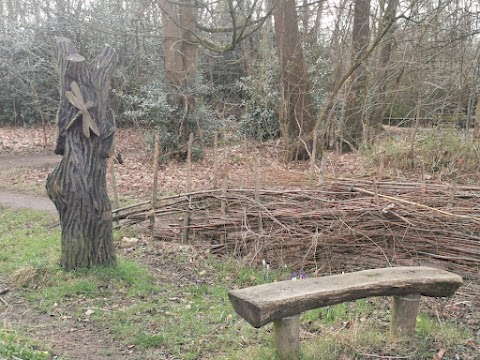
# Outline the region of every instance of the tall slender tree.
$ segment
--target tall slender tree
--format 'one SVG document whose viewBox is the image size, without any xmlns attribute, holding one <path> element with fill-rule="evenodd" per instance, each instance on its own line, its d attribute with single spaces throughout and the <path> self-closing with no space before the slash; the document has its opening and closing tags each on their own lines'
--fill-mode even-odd
<svg viewBox="0 0 480 360">
<path fill-rule="evenodd" d="M 311 94 L 311 86 L 302 46 L 302 38 L 299 34 L 298 25 L 298 18 L 295 5 L 295 0 L 275 0 L 273 13 L 275 22 L 275 31 L 277 42 L 280 65 L 281 97 L 279 113 L 282 135 L 285 141 L 286 147 L 285 159 L 289 161 L 294 160 L 308 160 L 311 152 L 311 138 L 307 140 L 314 127 L 314 118 Z"/>
<path fill-rule="evenodd" d="M 195 103 L 195 97 L 191 94 L 184 93 L 185 88 L 188 84 L 195 76 L 197 72 L 197 54 L 198 50 L 195 37 L 197 10 L 195 3 L 191 0 L 181 0 L 177 3 L 170 0 L 161 0 L 162 8 L 164 12 L 163 38 L 164 37 L 163 47 L 165 59 L 165 70 L 167 83 L 168 99 L 171 106 L 177 110 L 179 123 L 174 126 L 177 130 L 176 136 L 179 142 L 184 143 L 187 141 L 189 134 L 194 129 L 191 129 L 186 117 L 194 111 Z"/>
<path fill-rule="evenodd" d="M 394 43 L 393 31 L 391 31 L 385 38 L 383 43 L 380 48 L 379 54 L 377 76 L 377 85 L 375 90 L 375 94 L 372 114 L 370 119 L 367 119 L 367 133 L 366 139 L 370 144 L 374 139 L 374 135 L 379 133 L 382 130 L 383 120 L 388 106 L 387 101 L 387 91 L 393 69 L 389 64 L 391 59 Z M 388 25 L 395 21 L 395 17 L 399 0 L 388 0 L 385 12 L 382 18 L 379 31 L 382 31 L 383 27 Z"/>
<path fill-rule="evenodd" d="M 352 83 L 351 88 L 347 95 L 345 113 L 345 121 L 342 137 L 342 148 L 346 150 L 351 150 L 358 149 L 361 144 L 364 129 L 363 125 L 364 121 L 364 103 L 367 92 L 368 78 L 367 73 L 368 65 L 364 62 L 357 67 L 352 76 Z M 354 5 L 354 14 L 352 36 L 352 46 L 351 61 L 354 63 L 363 57 L 367 50 L 370 40 L 370 0 L 355 0 Z"/>
</svg>

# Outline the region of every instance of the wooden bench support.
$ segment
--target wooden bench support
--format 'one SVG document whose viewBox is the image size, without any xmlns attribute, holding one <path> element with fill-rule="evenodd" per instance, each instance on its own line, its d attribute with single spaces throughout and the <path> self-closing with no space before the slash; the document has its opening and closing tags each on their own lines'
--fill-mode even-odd
<svg viewBox="0 0 480 360">
<path fill-rule="evenodd" d="M 299 315 L 304 311 L 354 300 L 376 296 L 393 296 L 391 332 L 393 336 L 407 336 L 414 333 L 421 295 L 435 297 L 443 297 L 453 295 L 463 282 L 461 277 L 446 271 L 427 267 L 395 267 L 380 269 L 366 270 L 352 273 L 293 281 L 283 281 L 230 291 L 229 298 L 236 312 L 253 326 L 258 328 L 273 321 L 274 325 L 274 339 L 276 348 L 283 359 L 299 359 L 299 334 L 300 328 Z"/>
<path fill-rule="evenodd" d="M 396 296 L 393 297 L 392 311 L 391 332 L 392 336 L 409 336 L 414 334 L 421 295 L 419 294 L 410 294 L 412 295 Z"/>
<path fill-rule="evenodd" d="M 299 337 L 300 329 L 300 315 L 293 316 L 284 318 L 274 321 L 273 325 L 274 339 L 274 343 L 277 350 L 283 359 L 297 359 L 300 349 L 300 335 Z"/>
</svg>

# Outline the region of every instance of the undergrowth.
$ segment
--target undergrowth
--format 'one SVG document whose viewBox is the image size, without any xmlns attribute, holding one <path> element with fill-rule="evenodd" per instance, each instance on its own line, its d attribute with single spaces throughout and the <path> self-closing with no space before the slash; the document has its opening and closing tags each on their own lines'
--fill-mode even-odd
<svg viewBox="0 0 480 360">
<path fill-rule="evenodd" d="M 434 176 L 440 180 L 452 180 L 462 175 L 475 173 L 480 170 L 480 143 L 466 137 L 463 132 L 453 129 L 429 129 L 420 131 L 416 137 L 412 158 L 411 145 L 411 139 L 409 134 L 398 135 L 394 137 L 388 137 L 378 140 L 372 148 L 365 152 L 365 156 L 371 160 L 377 168 L 383 160 L 384 166 L 392 171 L 397 170 L 416 171 L 420 173 L 422 166 L 426 175 Z"/>
<path fill-rule="evenodd" d="M 176 358 L 181 359 L 277 359 L 271 339 L 272 326 L 268 325 L 261 329 L 254 329 L 234 312 L 228 299 L 228 290 L 297 277 L 299 282 L 307 275 L 297 268 L 298 274 L 288 267 L 277 269 L 248 267 L 232 257 L 221 259 L 208 255 L 195 257 L 181 252 L 157 253 L 150 248 L 148 242 L 140 243 L 126 257 L 120 254 L 117 267 L 110 268 L 96 268 L 65 273 L 58 267 L 60 230 L 50 215 L 25 210 L 17 211 L 0 209 L 0 233 L 3 249 L 0 264 L 0 277 L 9 277 L 19 293 L 29 303 L 31 314 L 48 314 L 52 321 L 71 319 L 69 326 L 86 322 L 100 331 L 107 330 L 114 341 L 132 350 L 132 359 Z M 409 356 L 416 359 L 431 359 L 442 346 L 454 354 L 459 344 L 463 344 L 471 335 L 450 324 L 441 322 L 424 314 L 419 315 L 416 335 L 411 339 L 400 341 L 391 338 L 388 327 L 390 314 L 387 300 L 381 298 L 356 301 L 309 311 L 302 314 L 302 359 L 368 359 L 368 353 L 383 356 Z M 47 343 L 41 346 L 28 339 L 29 329 L 5 324 L 0 333 L 0 358 L 7 358 L 11 355 L 27 360 L 52 359 Z M 159 261 L 158 265 L 147 267 L 141 263 L 146 258 Z M 111 344 L 105 344 L 105 353 L 109 353 Z"/>
</svg>

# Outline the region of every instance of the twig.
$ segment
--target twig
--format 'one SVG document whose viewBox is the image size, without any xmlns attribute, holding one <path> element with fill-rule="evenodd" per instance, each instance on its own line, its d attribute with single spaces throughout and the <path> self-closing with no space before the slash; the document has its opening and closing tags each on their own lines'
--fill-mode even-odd
<svg viewBox="0 0 480 360">
<path fill-rule="evenodd" d="M 7 288 L 0 289 L 0 295 L 3 295 L 9 292 L 10 290 L 10 288 L 6 287 Z"/>
<path fill-rule="evenodd" d="M 154 148 L 153 171 L 153 185 L 151 202 L 152 214 L 150 218 L 150 225 L 153 231 L 155 223 L 155 216 L 154 212 L 157 205 L 158 189 L 158 171 L 159 153 L 160 135 L 156 133 L 155 138 Z"/>
<path fill-rule="evenodd" d="M 151 203 L 151 202 L 149 199 L 148 201 L 144 201 L 139 203 L 127 206 L 117 209 L 112 210 L 112 213 L 116 213 L 133 208 L 145 205 Z"/>
<path fill-rule="evenodd" d="M 414 202 L 396 197 L 386 195 L 378 194 L 377 196 L 388 200 L 402 203 L 415 206 L 421 208 L 426 209 L 430 211 L 437 212 L 444 215 L 458 218 L 467 219 L 480 225 L 480 219 L 470 216 L 466 215 L 456 214 L 439 209 L 434 208 L 426 205 Z M 375 196 L 375 193 L 367 190 L 356 187 L 352 187 L 352 191 L 360 192 L 363 193 Z"/>
</svg>

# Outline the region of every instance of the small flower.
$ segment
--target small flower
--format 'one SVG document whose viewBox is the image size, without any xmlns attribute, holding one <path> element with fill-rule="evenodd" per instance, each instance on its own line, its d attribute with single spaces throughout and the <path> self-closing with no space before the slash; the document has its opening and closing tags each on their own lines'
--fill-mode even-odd
<svg viewBox="0 0 480 360">
<path fill-rule="evenodd" d="M 308 277 L 303 268 L 301 271 L 301 279 L 306 279 Z"/>
<path fill-rule="evenodd" d="M 267 266 L 266 265 L 266 262 L 264 258 L 262 261 L 263 267 Z"/>
<path fill-rule="evenodd" d="M 268 277 L 269 265 L 269 264 L 264 261 L 266 260 L 263 260 L 264 271 L 263 276 L 264 281 L 266 281 Z"/>
<path fill-rule="evenodd" d="M 233 319 L 233 315 L 232 314 L 228 314 L 228 318 L 229 320 Z"/>
</svg>

